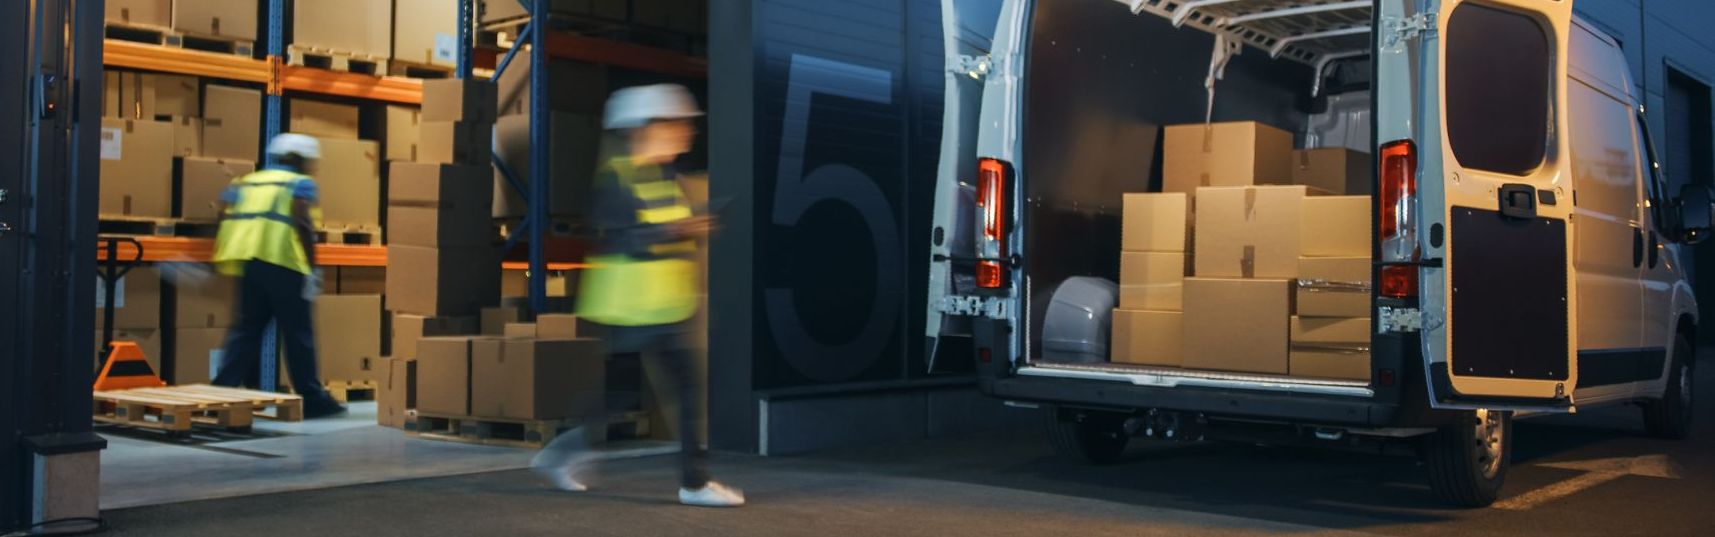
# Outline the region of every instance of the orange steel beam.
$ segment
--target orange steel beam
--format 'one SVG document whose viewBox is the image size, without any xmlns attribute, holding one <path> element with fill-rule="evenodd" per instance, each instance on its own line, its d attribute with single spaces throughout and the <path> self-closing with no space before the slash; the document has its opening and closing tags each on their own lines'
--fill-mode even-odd
<svg viewBox="0 0 1715 537">
<path fill-rule="evenodd" d="M 703 79 L 708 78 L 708 63 L 705 59 L 670 50 L 552 31 L 547 37 L 547 50 L 550 57 L 602 64 L 648 72 L 664 74 L 686 78 Z M 504 51 L 491 48 L 482 48 L 475 51 L 477 66 L 490 69 L 495 68 L 499 57 Z"/>
<path fill-rule="evenodd" d="M 386 76 L 376 76 L 357 73 L 342 72 L 288 65 L 282 66 L 279 84 L 281 89 L 386 101 L 408 104 L 422 104 L 422 83 L 420 79 Z"/>
<path fill-rule="evenodd" d="M 202 238 L 174 237 L 133 237 L 144 245 L 143 262 L 209 262 L 213 255 L 213 240 Z M 385 246 L 321 244 L 317 246 L 317 263 L 324 266 L 385 266 L 387 257 Z M 129 243 L 121 242 L 117 249 L 117 258 L 127 261 L 136 257 L 136 248 Z M 105 246 L 97 250 L 97 260 L 105 260 Z"/>
<path fill-rule="evenodd" d="M 270 72 L 267 62 L 237 55 L 215 53 L 131 42 L 106 38 L 104 42 L 103 59 L 104 65 L 241 81 L 267 83 L 270 79 Z"/>
</svg>

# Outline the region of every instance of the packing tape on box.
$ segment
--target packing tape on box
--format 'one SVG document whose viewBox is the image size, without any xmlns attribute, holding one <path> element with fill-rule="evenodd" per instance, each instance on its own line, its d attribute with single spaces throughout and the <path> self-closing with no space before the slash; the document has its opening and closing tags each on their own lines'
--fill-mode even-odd
<svg viewBox="0 0 1715 537">
<path fill-rule="evenodd" d="M 1240 268 L 1242 277 L 1248 279 L 1255 278 L 1256 258 L 1256 246 L 1247 244 L 1243 248 L 1243 253 L 1240 260 Z"/>
<path fill-rule="evenodd" d="M 1248 222 L 1254 219 L 1257 194 L 1256 188 L 1244 188 L 1244 206 L 1243 219 Z"/>
<path fill-rule="evenodd" d="M 1313 280 L 1301 279 L 1297 282 L 1300 290 L 1312 292 L 1369 292 L 1371 288 L 1370 284 L 1359 282 L 1342 282 L 1323 280 Z"/>
</svg>

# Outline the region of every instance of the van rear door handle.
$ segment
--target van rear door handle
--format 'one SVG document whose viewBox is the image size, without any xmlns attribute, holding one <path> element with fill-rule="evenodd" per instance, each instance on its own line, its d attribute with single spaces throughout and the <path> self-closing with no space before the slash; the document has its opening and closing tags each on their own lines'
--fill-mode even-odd
<svg viewBox="0 0 1715 537">
<path fill-rule="evenodd" d="M 1633 228 L 1634 232 L 1633 249 L 1632 248 L 1633 258 L 1633 264 L 1634 268 L 1641 267 L 1644 256 L 1644 242 L 1643 231 L 1638 228 Z"/>
<path fill-rule="evenodd" d="M 1537 191 L 1535 187 L 1527 184 L 1504 184 L 1498 189 L 1499 207 L 1501 214 L 1506 217 L 1528 220 L 1534 219 L 1537 214 Z"/>
</svg>

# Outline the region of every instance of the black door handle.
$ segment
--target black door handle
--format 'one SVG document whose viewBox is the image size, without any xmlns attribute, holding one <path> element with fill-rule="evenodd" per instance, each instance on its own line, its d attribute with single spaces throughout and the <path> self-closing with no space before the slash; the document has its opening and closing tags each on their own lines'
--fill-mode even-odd
<svg viewBox="0 0 1715 537">
<path fill-rule="evenodd" d="M 1653 269 L 1657 266 L 1659 259 L 1659 246 L 1657 236 L 1652 229 L 1649 234 L 1648 256 L 1649 268 Z"/>
<path fill-rule="evenodd" d="M 1537 214 L 1537 191 L 1533 186 L 1526 184 L 1504 184 L 1498 190 L 1500 212 L 1503 216 L 1512 218 L 1529 220 L 1535 218 Z"/>
<path fill-rule="evenodd" d="M 1633 254 L 1633 264 L 1634 268 L 1642 266 L 1644 258 L 1644 243 L 1643 230 L 1634 227 Z"/>
</svg>

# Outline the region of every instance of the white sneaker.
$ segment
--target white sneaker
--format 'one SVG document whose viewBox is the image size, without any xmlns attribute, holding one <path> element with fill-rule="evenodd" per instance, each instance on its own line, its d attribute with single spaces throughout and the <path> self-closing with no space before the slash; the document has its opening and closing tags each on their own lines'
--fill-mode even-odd
<svg viewBox="0 0 1715 537">
<path fill-rule="evenodd" d="M 681 488 L 679 494 L 681 503 L 685 505 L 707 507 L 739 507 L 745 505 L 745 499 L 742 491 L 730 488 L 710 480 L 703 488 L 694 490 L 686 488 Z"/>
<path fill-rule="evenodd" d="M 544 451 L 533 458 L 531 465 L 532 470 L 559 490 L 571 492 L 584 492 L 589 490 L 588 486 L 577 478 L 586 464 L 583 456 L 573 456 L 561 464 L 556 464 L 543 456 L 548 452 Z"/>
</svg>

